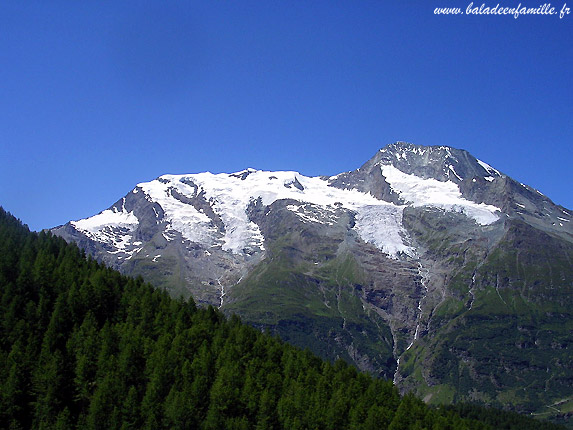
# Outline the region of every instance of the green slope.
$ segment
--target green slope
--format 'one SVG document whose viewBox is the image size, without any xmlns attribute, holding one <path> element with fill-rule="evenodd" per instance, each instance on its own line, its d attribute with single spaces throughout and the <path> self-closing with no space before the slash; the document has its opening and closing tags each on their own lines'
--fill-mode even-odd
<svg viewBox="0 0 573 430">
<path fill-rule="evenodd" d="M 339 357 L 363 367 L 376 375 L 390 376 L 395 369 L 395 361 L 392 354 L 393 342 L 389 327 L 375 312 L 364 307 L 358 294 L 363 276 L 352 256 L 348 254 L 330 259 L 319 265 L 303 262 L 295 264 L 279 252 L 270 261 L 265 260 L 245 279 L 232 290 L 232 301 L 224 306 L 225 311 L 239 314 L 245 321 L 265 330 L 279 335 L 282 339 L 300 347 L 309 349 L 320 356 L 333 361 Z"/>
<path fill-rule="evenodd" d="M 518 221 L 510 221 L 505 236 L 483 261 L 467 259 L 466 270 L 460 270 L 448 285 L 452 295 L 435 310 L 432 322 L 434 329 L 417 343 L 403 356 L 401 370 L 406 385 L 432 403 L 459 401 L 476 401 L 551 418 L 561 421 L 571 415 L 571 402 L 573 394 L 573 288 L 573 245 L 559 238 L 551 236 Z M 473 298 L 468 295 L 474 271 Z"/>
</svg>

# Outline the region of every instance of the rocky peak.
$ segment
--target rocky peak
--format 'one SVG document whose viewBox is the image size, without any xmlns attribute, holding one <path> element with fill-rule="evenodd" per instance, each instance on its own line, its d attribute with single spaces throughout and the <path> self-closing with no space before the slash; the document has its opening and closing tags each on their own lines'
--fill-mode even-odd
<svg viewBox="0 0 573 430">
<path fill-rule="evenodd" d="M 466 151 L 446 146 L 424 146 L 403 142 L 396 142 L 381 149 L 367 162 L 359 169 L 368 171 L 380 166 L 392 166 L 404 173 L 417 176 L 424 179 L 435 179 L 443 182 L 450 181 L 458 184 L 467 179 L 480 178 L 486 178 L 490 181 L 503 176 L 500 172 L 474 157 Z"/>
</svg>

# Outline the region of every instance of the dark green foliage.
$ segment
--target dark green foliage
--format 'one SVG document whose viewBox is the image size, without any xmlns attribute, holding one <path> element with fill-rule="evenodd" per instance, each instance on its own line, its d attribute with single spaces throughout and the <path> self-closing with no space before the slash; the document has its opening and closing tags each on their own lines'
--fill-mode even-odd
<svg viewBox="0 0 573 430">
<path fill-rule="evenodd" d="M 226 318 L 213 307 L 197 309 L 192 301 L 175 300 L 137 279 L 127 278 L 85 257 L 77 248 L 45 233 L 33 234 L 0 208 L 0 428 L 13 429 L 305 429 L 395 429 L 410 428 L 443 429 L 488 429 L 496 426 L 481 423 L 468 414 L 446 409 L 431 409 L 411 394 L 401 398 L 391 383 L 360 374 L 342 361 L 330 364 L 243 324 L 236 317 Z"/>
</svg>

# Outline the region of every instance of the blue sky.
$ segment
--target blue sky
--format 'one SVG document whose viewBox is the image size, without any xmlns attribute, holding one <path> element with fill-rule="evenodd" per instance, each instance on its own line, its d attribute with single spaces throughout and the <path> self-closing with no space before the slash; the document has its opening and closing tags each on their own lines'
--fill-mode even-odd
<svg viewBox="0 0 573 430">
<path fill-rule="evenodd" d="M 573 71 L 573 14 L 560 19 L 556 16 L 436 16 L 435 7 L 458 6 L 464 10 L 470 2 L 446 0 L 326 1 L 279 0 L 251 1 L 51 1 L 1 0 L 0 11 L 0 204 L 35 230 L 90 216 L 110 206 L 139 183 L 166 173 L 231 172 L 250 167 L 271 170 L 296 170 L 306 175 L 330 175 L 357 168 L 384 145 L 400 140 L 426 145 L 447 145 L 464 149 L 514 178 L 538 189 L 559 204 L 573 209 Z M 514 7 L 520 2 L 509 0 L 502 4 Z M 524 0 L 523 5 L 538 6 L 538 2 Z"/>
</svg>

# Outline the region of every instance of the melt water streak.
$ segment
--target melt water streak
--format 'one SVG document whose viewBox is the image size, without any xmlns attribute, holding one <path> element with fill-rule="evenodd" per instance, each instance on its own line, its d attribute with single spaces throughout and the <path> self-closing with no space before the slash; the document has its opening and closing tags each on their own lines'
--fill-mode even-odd
<svg viewBox="0 0 573 430">
<path fill-rule="evenodd" d="M 418 263 L 418 273 L 420 277 L 420 281 L 424 291 L 422 296 L 418 303 L 417 307 L 418 311 L 417 322 L 415 331 L 414 336 L 412 341 L 406 349 L 406 351 L 410 349 L 418 338 L 419 334 L 420 323 L 423 313 L 422 307 L 421 306 L 423 302 L 427 296 L 428 290 L 427 283 L 429 279 L 429 268 L 424 268 L 420 261 Z"/>
<path fill-rule="evenodd" d="M 475 296 L 473 290 L 475 286 L 476 273 L 475 270 L 472 276 L 472 281 L 469 289 L 468 292 L 470 296 L 470 298 L 468 310 L 470 310 L 472 309 L 475 298 Z"/>
<path fill-rule="evenodd" d="M 221 293 L 220 296 L 220 304 L 218 307 L 219 310 L 223 305 L 225 293 L 225 288 L 223 284 L 221 284 L 220 279 L 219 277 L 217 280 L 218 285 L 219 283 Z"/>
<path fill-rule="evenodd" d="M 400 361 L 400 357 L 398 357 L 397 360 L 397 364 L 395 372 L 393 378 L 393 383 L 396 387 L 398 380 L 399 371 Z"/>
<path fill-rule="evenodd" d="M 413 346 L 414 342 L 418 339 L 419 335 L 419 331 L 421 320 L 423 313 L 422 306 L 422 302 L 426 299 L 428 292 L 428 287 L 427 287 L 430 275 L 430 270 L 424 267 L 420 261 L 418 263 L 418 274 L 420 277 L 420 282 L 422 286 L 424 291 L 423 295 L 420 299 L 417 306 L 418 311 L 416 328 L 413 339 L 404 352 L 409 350 Z M 401 359 L 401 355 L 397 357 L 396 370 L 394 374 L 393 381 L 394 385 L 396 385 L 398 380 L 400 363 Z"/>
</svg>

